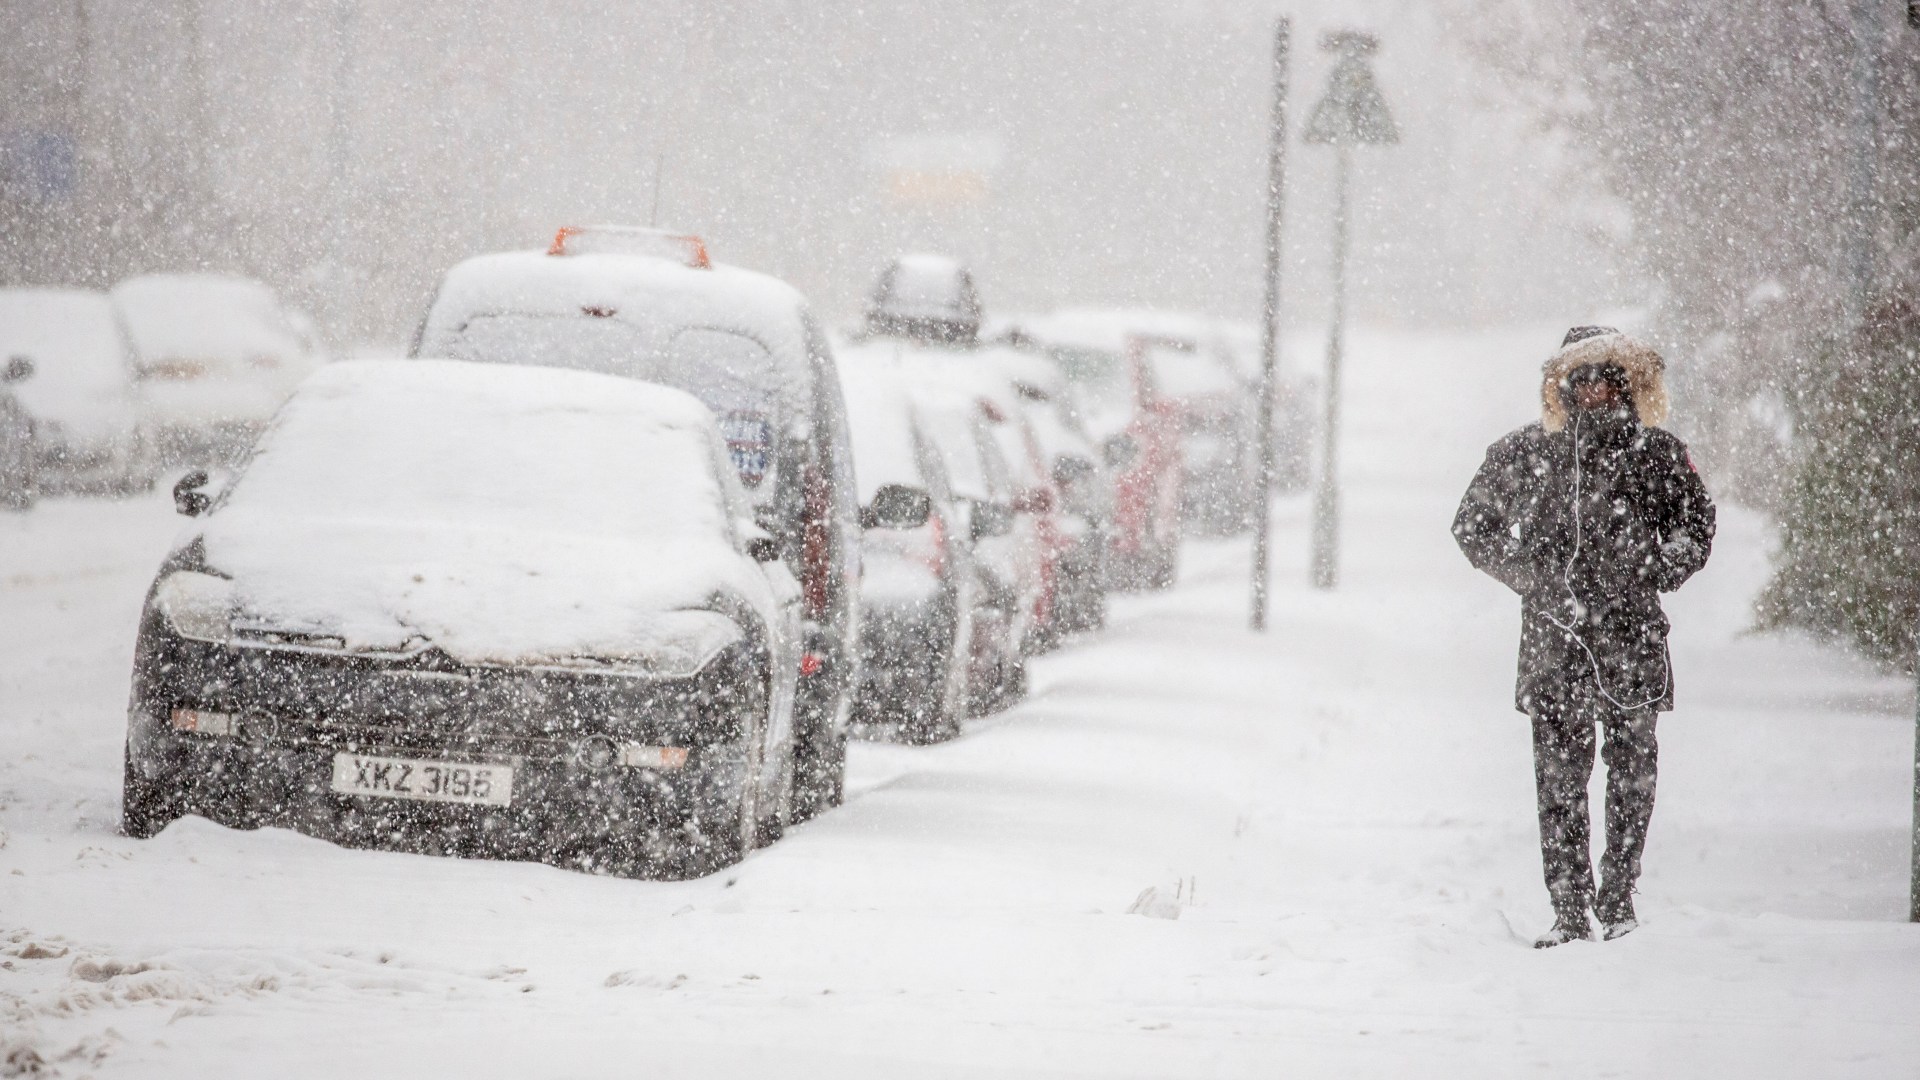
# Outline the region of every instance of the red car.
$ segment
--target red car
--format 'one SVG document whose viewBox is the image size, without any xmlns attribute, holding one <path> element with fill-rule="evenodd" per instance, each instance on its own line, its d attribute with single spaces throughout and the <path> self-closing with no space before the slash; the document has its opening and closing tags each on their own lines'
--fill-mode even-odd
<svg viewBox="0 0 1920 1080">
<path fill-rule="evenodd" d="M 1107 555 L 1107 586 L 1117 589 L 1166 588 L 1174 582 L 1183 519 L 1185 410 L 1179 400 L 1164 393 L 1155 368 L 1186 361 L 1195 347 L 1190 339 L 1127 333 L 1118 351 L 1082 342 L 1038 339 L 1041 346 L 1067 376 L 1069 395 L 1082 427 L 1100 445 L 1112 486 Z"/>
</svg>

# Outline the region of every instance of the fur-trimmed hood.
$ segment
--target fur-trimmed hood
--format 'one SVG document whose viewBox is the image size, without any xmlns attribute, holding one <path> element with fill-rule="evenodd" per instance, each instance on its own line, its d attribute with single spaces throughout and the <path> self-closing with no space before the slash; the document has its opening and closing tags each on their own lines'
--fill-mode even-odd
<svg viewBox="0 0 1920 1080">
<path fill-rule="evenodd" d="M 1669 403 L 1664 381 L 1665 361 L 1650 345 L 1623 333 L 1609 332 L 1585 338 L 1564 346 L 1551 356 L 1544 365 L 1541 393 L 1543 427 L 1550 432 L 1559 432 L 1566 426 L 1567 413 L 1560 394 L 1560 385 L 1571 373 L 1581 367 L 1594 364 L 1615 364 L 1627 373 L 1629 393 L 1640 421 L 1646 427 L 1658 427 L 1667 419 Z"/>
</svg>

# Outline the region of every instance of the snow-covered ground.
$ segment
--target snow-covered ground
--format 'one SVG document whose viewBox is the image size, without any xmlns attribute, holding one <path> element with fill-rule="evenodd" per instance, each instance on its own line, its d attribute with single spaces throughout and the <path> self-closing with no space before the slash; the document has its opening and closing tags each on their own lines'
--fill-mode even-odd
<svg viewBox="0 0 1920 1080">
<path fill-rule="evenodd" d="M 1913 1076 L 1920 1065 L 1920 928 L 1904 923 L 1913 720 L 1910 688 L 1816 642 L 1742 634 L 1765 569 L 1766 527 L 1750 514 L 1726 510 L 1714 563 L 1671 603 L 1681 707 L 1663 722 L 1661 785 L 1640 905 L 1645 929 L 1621 941 L 1533 952 L 1526 941 L 1551 920 L 1539 879 L 1526 722 L 1510 710 L 1517 602 L 1469 569 L 1446 532 L 1456 500 L 1487 442 L 1530 416 L 1535 366 L 1556 330 L 1467 336 L 1359 335 L 1350 356 L 1345 580 L 1331 595 L 1305 589 L 1303 503 L 1280 505 L 1274 630 L 1263 639 L 1244 632 L 1244 542 L 1189 545 L 1176 591 L 1119 601 L 1110 631 L 1036 662 L 1032 700 L 942 747 L 855 746 L 850 803 L 719 877 L 679 885 L 604 879 L 539 866 L 348 851 L 280 830 L 239 834 L 191 818 L 142 843 L 116 835 L 121 725 L 135 615 L 147 577 L 178 525 L 163 496 L 120 504 L 55 501 L 0 525 L 0 1062 L 66 1076 L 1230 1077 L 1311 1076 Z"/>
</svg>

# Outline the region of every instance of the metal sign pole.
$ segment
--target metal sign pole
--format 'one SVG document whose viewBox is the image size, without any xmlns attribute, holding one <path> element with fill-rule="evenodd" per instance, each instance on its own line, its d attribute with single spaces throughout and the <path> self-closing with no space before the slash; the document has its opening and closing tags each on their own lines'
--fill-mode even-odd
<svg viewBox="0 0 1920 1080">
<path fill-rule="evenodd" d="M 1266 197 L 1265 267 L 1262 337 L 1262 363 L 1257 414 L 1257 516 L 1254 523 L 1251 598 L 1251 629 L 1265 631 L 1270 573 L 1271 501 L 1274 469 L 1273 416 L 1279 351 L 1278 324 L 1280 315 L 1288 73 L 1290 42 L 1290 19 L 1282 16 L 1276 26 L 1273 59 L 1273 104 L 1270 131 L 1270 153 Z"/>
<path fill-rule="evenodd" d="M 1910 875 L 1910 922 L 1920 923 L 1920 695 L 1916 696 L 1916 728 L 1914 762 L 1914 779 L 1912 817 L 1912 841 Z"/>
<path fill-rule="evenodd" d="M 1348 249 L 1351 150 L 1346 144 L 1336 146 L 1336 199 L 1333 226 L 1333 307 L 1327 359 L 1324 434 L 1321 475 L 1315 501 L 1312 541 L 1312 584 L 1321 590 L 1334 588 L 1338 578 L 1339 495 L 1338 484 L 1338 453 L 1341 381 L 1346 299 L 1346 268 Z"/>
<path fill-rule="evenodd" d="M 1346 311 L 1346 267 L 1349 251 L 1351 148 L 1357 145 L 1390 145 L 1399 141 L 1398 131 L 1365 60 L 1379 48 L 1374 36 L 1356 31 L 1336 31 L 1323 36 L 1321 47 L 1340 56 L 1330 76 L 1327 91 L 1310 115 L 1305 134 L 1307 143 L 1332 146 L 1336 152 L 1336 202 L 1333 225 L 1333 313 L 1329 339 L 1325 399 L 1324 440 L 1320 478 L 1314 505 L 1311 559 L 1312 583 L 1318 589 L 1332 589 L 1338 581 L 1339 498 L 1338 455 L 1341 381 Z"/>
</svg>

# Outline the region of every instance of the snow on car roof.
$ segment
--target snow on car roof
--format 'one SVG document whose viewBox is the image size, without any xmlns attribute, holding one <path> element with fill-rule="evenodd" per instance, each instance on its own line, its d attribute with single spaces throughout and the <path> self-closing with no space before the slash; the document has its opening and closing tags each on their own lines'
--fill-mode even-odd
<svg viewBox="0 0 1920 1080">
<path fill-rule="evenodd" d="M 665 258 L 625 254 L 546 255 L 543 251 L 491 253 L 463 260 L 446 273 L 422 331 L 421 355 L 443 355 L 441 345 L 474 316 L 507 312 L 537 314 L 595 314 L 637 322 L 732 329 L 756 337 L 770 349 L 796 356 L 805 351 L 804 300 L 799 292 L 775 277 L 719 263 L 699 270 Z"/>
<path fill-rule="evenodd" d="M 353 647 L 394 648 L 421 636 L 462 660 L 503 662 L 571 655 L 625 655 L 648 644 L 648 613 L 703 607 L 717 594 L 733 596 L 771 618 L 769 584 L 735 548 L 733 519 L 748 513 L 709 410 L 682 391 L 613 376 L 559 369 L 422 360 L 342 362 L 312 375 L 276 416 L 240 478 L 203 525 L 207 565 L 234 578 L 251 616 L 267 624 L 336 635 Z"/>
<path fill-rule="evenodd" d="M 0 289 L 0 363 L 13 356 L 29 357 L 36 367 L 31 377 L 10 388 L 32 416 L 60 422 L 76 435 L 92 438 L 113 435 L 128 427 L 132 413 L 132 376 L 125 344 L 106 293 L 79 289 Z"/>
<path fill-rule="evenodd" d="M 836 351 L 837 362 L 847 366 L 872 365 L 890 369 L 913 400 L 923 432 L 941 451 L 955 495 L 983 499 L 995 496 L 994 485 L 980 456 L 981 403 L 988 403 L 1005 418 L 1020 415 L 1021 405 L 1017 392 L 995 365 L 980 362 L 976 350 L 904 341 L 896 338 L 871 338 Z"/>
<path fill-rule="evenodd" d="M 267 285 L 253 279 L 221 274 L 151 274 L 132 277 L 116 285 L 109 294 L 123 319 L 136 354 L 142 361 L 194 360 L 236 369 L 268 357 L 280 367 L 306 352 L 287 324 L 277 297 Z"/>
<path fill-rule="evenodd" d="M 1180 349 L 1161 342 L 1149 342 L 1145 349 L 1145 357 L 1153 375 L 1156 392 L 1163 396 L 1177 399 L 1198 398 L 1214 398 L 1236 395 L 1243 387 L 1229 357 L 1208 348 Z"/>
<path fill-rule="evenodd" d="M 1258 324 L 1195 313 L 1148 308 L 1105 308 L 1083 307 L 1060 309 L 1050 313 L 1013 316 L 995 322 L 993 333 L 1015 330 L 1046 345 L 1119 353 L 1128 337 L 1140 335 L 1181 338 L 1222 348 L 1231 353 L 1243 377 L 1253 377 L 1258 371 L 1260 345 Z"/>
<path fill-rule="evenodd" d="M 968 315 L 977 316 L 977 311 L 968 312 L 972 302 L 964 279 L 965 269 L 957 259 L 937 254 L 915 253 L 898 256 L 892 263 L 883 279 L 883 289 L 874 299 L 876 308 L 897 316 L 939 318 Z"/>
</svg>

